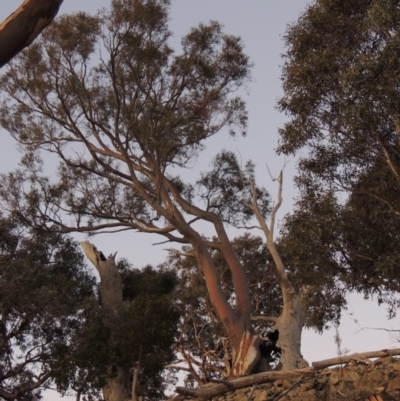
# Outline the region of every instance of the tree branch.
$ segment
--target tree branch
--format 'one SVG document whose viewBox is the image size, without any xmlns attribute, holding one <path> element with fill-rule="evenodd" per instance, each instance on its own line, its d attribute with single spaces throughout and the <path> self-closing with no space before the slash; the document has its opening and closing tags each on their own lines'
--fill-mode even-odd
<svg viewBox="0 0 400 401">
<path fill-rule="evenodd" d="M 389 356 L 400 355 L 400 348 L 395 349 L 386 349 L 378 351 L 365 352 L 361 353 L 355 353 L 350 355 L 342 356 L 321 361 L 313 362 L 312 365 L 316 370 L 320 370 L 332 366 L 351 362 L 352 360 L 361 361 L 367 358 L 374 358 L 385 357 Z"/>
<path fill-rule="evenodd" d="M 217 396 L 224 394 L 230 391 L 239 389 L 251 386 L 255 384 L 259 384 L 271 382 L 281 379 L 286 379 L 291 380 L 300 377 L 313 377 L 315 373 L 314 368 L 306 368 L 303 369 L 285 372 L 286 371 L 271 371 L 238 378 L 229 381 L 229 386 L 225 383 L 217 384 L 213 386 L 208 385 L 198 389 L 192 389 L 180 387 L 176 387 L 176 392 L 179 394 L 197 398 L 200 400 L 205 401 Z"/>
<path fill-rule="evenodd" d="M 21 51 L 32 43 L 43 30 L 51 23 L 58 12 L 63 0 L 25 0 L 23 4 L 4 21 L 0 25 L 0 69 Z"/>
<path fill-rule="evenodd" d="M 263 321 L 272 323 L 276 323 L 277 319 L 277 317 L 267 316 L 260 315 L 258 316 L 251 316 L 251 320 L 254 321 Z"/>
<path fill-rule="evenodd" d="M 290 282 L 287 275 L 283 262 L 277 249 L 273 237 L 276 214 L 282 203 L 283 173 L 281 170 L 278 180 L 279 185 L 278 192 L 278 200 L 271 213 L 271 222 L 269 227 L 259 208 L 257 201 L 257 194 L 254 180 L 250 181 L 252 193 L 252 204 L 246 203 L 247 207 L 252 210 L 266 238 L 267 247 L 274 261 L 278 274 L 280 287 L 281 285 L 284 306 L 288 305 L 291 295 L 294 291 L 293 287 Z"/>
</svg>

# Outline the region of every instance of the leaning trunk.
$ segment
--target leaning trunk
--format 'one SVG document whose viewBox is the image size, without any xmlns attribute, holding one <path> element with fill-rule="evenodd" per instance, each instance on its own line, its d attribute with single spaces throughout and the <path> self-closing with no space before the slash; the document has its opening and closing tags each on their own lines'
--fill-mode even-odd
<svg viewBox="0 0 400 401">
<path fill-rule="evenodd" d="M 115 254 L 105 258 L 103 254 L 97 250 L 95 246 L 87 241 L 80 243 L 87 257 L 95 266 L 100 276 L 101 298 L 101 303 L 103 307 L 111 316 L 117 314 L 118 310 L 122 303 L 123 298 L 122 293 L 122 281 L 120 273 L 115 262 Z M 109 375 L 112 376 L 108 379 L 103 390 L 104 401 L 124 401 L 128 399 L 127 382 L 126 372 L 121 368 L 117 366 L 116 371 Z M 112 368 L 110 366 L 110 374 Z"/>
<path fill-rule="evenodd" d="M 307 362 L 303 357 L 301 353 L 301 336 L 305 321 L 305 312 L 301 297 L 297 294 L 291 294 L 291 295 L 285 304 L 283 310 L 276 323 L 275 328 L 279 330 L 279 339 L 276 345 L 281 348 L 282 352 L 280 360 L 282 370 L 292 370 L 304 368 L 308 366 Z"/>
<path fill-rule="evenodd" d="M 23 4 L 4 21 L 0 25 L 0 68 L 7 63 L 22 50 L 31 44 L 35 39 L 52 21 L 58 12 L 61 4 L 63 0 L 25 0 Z"/>
<path fill-rule="evenodd" d="M 218 236 L 221 242 L 221 250 L 230 269 L 235 290 L 236 302 L 236 307 L 234 311 L 226 298 L 221 286 L 221 283 L 211 256 L 203 242 L 197 234 L 193 235 L 194 239 L 193 243 L 195 251 L 194 255 L 203 272 L 211 302 L 221 321 L 228 335 L 232 350 L 232 366 L 228 368 L 230 376 L 237 376 L 248 375 L 252 373 L 259 360 L 260 355 L 259 344 L 260 340 L 258 336 L 253 333 L 250 315 L 251 305 L 249 289 L 246 276 L 244 270 L 237 257 L 227 236 L 220 220 L 215 218 L 214 224 L 216 225 Z"/>
</svg>

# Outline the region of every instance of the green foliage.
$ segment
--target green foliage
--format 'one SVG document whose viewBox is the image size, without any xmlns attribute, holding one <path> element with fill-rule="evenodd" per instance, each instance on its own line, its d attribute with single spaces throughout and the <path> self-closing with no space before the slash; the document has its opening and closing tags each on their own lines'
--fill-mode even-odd
<svg viewBox="0 0 400 401">
<path fill-rule="evenodd" d="M 57 213 L 61 208 L 73 213 L 80 228 L 94 231 L 104 218 L 108 221 L 116 216 L 121 226 L 150 227 L 163 215 L 155 205 L 164 205 L 159 188 L 161 176 L 168 177 L 170 185 L 185 197 L 195 195 L 190 186 L 182 183 L 172 167 L 186 168 L 204 147 L 204 140 L 227 128 L 231 134 L 246 132 L 247 114 L 244 102 L 235 92 L 249 79 L 250 62 L 244 52 L 240 38 L 223 33 L 220 25 L 215 22 L 193 28 L 182 40 L 182 51 L 176 55 L 168 44 L 170 33 L 167 26 L 169 2 L 160 0 L 136 1 L 134 8 L 129 0 L 112 1 L 112 7 L 93 17 L 84 13 L 62 16 L 49 27 L 40 39 L 10 64 L 0 81 L 0 87 L 4 95 L 0 112 L 0 124 L 22 143 L 27 153 L 21 171 L 6 178 L 0 190 L 2 198 L 13 203 L 21 216 L 35 216 L 35 224 L 64 224 Z M 55 184 L 43 176 L 38 149 L 56 153 L 61 160 Z M 86 155 L 81 152 L 81 146 L 91 148 Z M 38 203 L 47 204 L 45 214 Z"/>
<path fill-rule="evenodd" d="M 81 344 L 69 361 L 63 372 L 59 375 L 57 384 L 62 391 L 72 388 L 82 394 L 97 395 L 105 384 L 108 377 L 115 375 L 119 368 L 129 373 L 128 377 L 131 383 L 134 371 L 140 363 L 139 381 L 137 392 L 147 400 L 155 400 L 164 399 L 164 390 L 168 383 L 163 375 L 164 366 L 173 360 L 173 354 L 172 345 L 174 341 L 176 332 L 176 326 L 179 316 L 171 295 L 176 283 L 175 274 L 153 269 L 150 265 L 142 270 L 131 269 L 126 261 L 118 263 L 122 271 L 124 300 L 116 315 L 105 310 L 92 314 L 91 323 L 81 335 Z M 129 391 L 131 384 L 127 383 Z"/>
<path fill-rule="evenodd" d="M 398 53 L 400 46 L 398 31 L 400 10 L 396 1 L 362 1 L 342 2 L 334 0 L 323 0 L 311 5 L 298 22 L 290 27 L 285 38 L 288 47 L 283 72 L 285 95 L 280 101 L 280 109 L 290 115 L 291 119 L 281 131 L 282 140 L 280 151 L 291 154 L 304 147 L 308 150 L 306 155 L 300 159 L 301 185 L 321 185 L 351 191 L 361 178 L 372 169 L 384 168 L 393 174 L 398 168 L 398 136 L 396 128 L 400 103 L 398 79 L 400 68 Z M 394 171 L 389 166 L 388 157 L 392 160 Z"/>
<path fill-rule="evenodd" d="M 40 399 L 40 388 L 57 376 L 70 356 L 70 349 L 74 349 L 79 343 L 81 331 L 87 323 L 85 310 L 93 308 L 94 280 L 88 273 L 76 243 L 66 236 L 50 232 L 36 232 L 27 227 L 1 217 L 0 225 L 0 396 L 6 399 L 13 394 L 19 399 L 30 400 Z"/>
<path fill-rule="evenodd" d="M 220 216 L 223 221 L 235 225 L 244 224 L 253 218 L 253 213 L 246 207 L 245 203 L 251 203 L 252 199 L 251 182 L 254 181 L 254 165 L 250 160 L 243 169 L 235 153 L 223 150 L 213 159 L 211 166 L 211 171 L 202 174 L 201 178 L 197 183 L 199 190 L 201 199 L 206 205 L 206 210 L 214 212 Z M 270 210 L 269 205 L 270 200 L 268 192 L 263 188 L 256 187 L 256 191 L 257 201 L 261 211 L 266 218 Z"/>
<path fill-rule="evenodd" d="M 286 266 L 290 274 L 291 281 L 296 288 L 304 288 L 307 296 L 305 300 L 308 312 L 307 319 L 307 325 L 321 331 L 339 320 L 341 310 L 346 304 L 346 287 L 343 282 L 346 275 L 346 271 L 342 264 L 343 258 L 340 239 L 338 234 L 342 228 L 338 219 L 338 204 L 332 194 L 315 197 L 313 193 L 308 196 L 303 196 L 296 206 L 295 212 L 291 215 L 286 216 L 285 223 L 282 230 L 282 236 L 279 242 L 279 249 Z"/>
<path fill-rule="evenodd" d="M 176 274 L 170 271 L 162 271 L 154 270 L 152 266 L 147 266 L 141 270 L 127 268 L 127 266 L 118 265 L 121 266 L 121 272 L 123 279 L 123 297 L 127 300 L 133 300 L 139 296 L 148 293 L 160 297 L 165 296 L 171 293 L 175 287 L 176 283 Z"/>
<path fill-rule="evenodd" d="M 338 278 L 347 289 L 363 292 L 367 297 L 375 293 L 379 302 L 387 302 L 392 316 L 398 304 L 392 294 L 398 291 L 398 241 L 400 225 L 400 123 L 400 88 L 399 84 L 400 64 L 400 8 L 397 1 L 389 0 L 359 1 L 319 0 L 311 4 L 298 21 L 289 28 L 285 37 L 287 48 L 282 76 L 285 94 L 279 103 L 280 109 L 289 115 L 290 120 L 281 131 L 280 151 L 287 154 L 300 153 L 297 183 L 302 192 L 294 215 L 288 218 L 285 230 L 286 244 L 292 243 L 291 258 L 298 271 L 311 278 L 314 274 L 331 275 L 332 285 Z"/>
</svg>

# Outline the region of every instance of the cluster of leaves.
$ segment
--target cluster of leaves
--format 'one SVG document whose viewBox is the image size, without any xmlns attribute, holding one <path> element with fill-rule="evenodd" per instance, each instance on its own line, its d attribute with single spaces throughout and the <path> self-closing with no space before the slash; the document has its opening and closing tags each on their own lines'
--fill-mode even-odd
<svg viewBox="0 0 400 401">
<path fill-rule="evenodd" d="M 254 184 L 254 164 L 249 160 L 243 168 L 240 163 L 236 154 L 230 151 L 223 150 L 214 157 L 211 163 L 211 170 L 203 174 L 196 184 L 200 195 L 200 199 L 205 205 L 206 211 L 212 211 L 219 215 L 224 222 L 237 226 L 243 226 L 253 218 L 253 214 L 245 204 L 252 202 L 252 184 Z M 268 193 L 265 188 L 255 186 L 257 202 L 264 217 L 266 217 L 270 211 L 270 198 Z"/>
<path fill-rule="evenodd" d="M 42 177 L 35 165 L 37 159 L 28 156 L 25 160 L 27 174 L 9 177 L 9 187 L 2 195 L 9 200 L 24 191 L 22 181 L 32 182 L 32 190 L 28 196 L 31 202 L 43 202 L 48 205 L 46 216 L 37 205 L 36 220 L 61 224 L 60 208 L 73 212 L 78 226 L 95 229 L 97 223 L 117 215 L 121 225 L 142 227 L 151 225 L 161 217 L 146 203 L 149 199 L 143 192 L 156 199 L 158 181 L 169 166 L 187 167 L 203 147 L 203 141 L 227 126 L 231 134 L 245 131 L 247 114 L 243 100 L 234 93 L 249 77 L 250 62 L 244 52 L 240 38 L 224 34 L 221 25 L 216 22 L 194 28 L 182 39 L 182 52 L 177 56 L 169 46 L 168 13 L 169 0 L 136 1 L 133 8 L 130 0 L 113 1 L 110 9 L 93 16 L 82 13 L 62 16 L 50 26 L 43 36 L 13 62 L 1 80 L 0 87 L 4 94 L 0 115 L 1 125 L 25 146 L 27 152 L 35 152 L 39 148 L 56 153 L 61 159 L 57 185 L 53 185 Z M 32 215 L 23 202 L 16 202 L 22 215 Z M 92 159 L 86 157 L 78 150 L 83 146 L 89 146 Z M 135 170 L 137 181 L 132 179 L 124 162 Z"/>
<path fill-rule="evenodd" d="M 62 370 L 64 365 L 71 356 L 70 349 L 76 348 L 80 340 L 80 333 L 87 323 L 85 311 L 93 307 L 94 288 L 95 284 L 94 279 L 85 268 L 82 254 L 78 250 L 76 243 L 69 238 L 53 232 L 33 232 L 28 228 L 4 218 L 0 218 L 0 397 L 8 399 L 34 400 L 40 398 L 40 388 L 45 385 Z"/>
<path fill-rule="evenodd" d="M 130 392 L 134 371 L 139 368 L 137 395 L 147 400 L 158 400 L 164 398 L 164 390 L 173 378 L 166 379 L 163 374 L 165 364 L 171 362 L 174 355 L 172 345 L 175 338 L 177 321 L 179 316 L 171 295 L 176 283 L 175 273 L 159 271 L 147 266 L 142 270 L 132 269 L 126 261 L 121 261 L 119 265 L 123 279 L 123 289 L 124 301 L 115 314 L 105 309 L 92 316 L 91 324 L 81 336 L 81 346 L 70 359 L 61 373 L 56 378 L 59 389 L 65 391 L 70 387 L 81 394 L 96 395 L 106 383 L 106 379 L 115 375 L 118 369 L 123 369 L 128 375 L 126 385 Z"/>
<path fill-rule="evenodd" d="M 301 151 L 297 181 L 301 194 L 295 213 L 287 219 L 284 234 L 288 236 L 285 241 L 291 244 L 292 259 L 307 275 L 322 274 L 329 279 L 339 279 L 347 290 L 361 291 L 367 296 L 376 294 L 379 302 L 388 302 L 391 316 L 398 305 L 392 294 L 398 291 L 398 268 L 399 258 L 398 241 L 400 233 L 400 87 L 399 83 L 400 65 L 400 5 L 396 0 L 380 0 L 344 2 L 337 0 L 318 0 L 309 6 L 297 22 L 289 28 L 285 37 L 287 48 L 283 73 L 284 96 L 279 103 L 280 109 L 290 116 L 290 120 L 281 131 L 280 151 L 290 155 Z"/>
<path fill-rule="evenodd" d="M 176 336 L 176 330 L 179 317 L 179 311 L 176 306 L 173 291 L 177 283 L 175 272 L 153 269 L 150 265 L 141 270 L 131 269 L 123 273 L 123 296 L 126 301 L 114 330 L 120 337 L 114 336 L 116 343 L 115 352 L 120 355 L 119 362 L 128 369 L 133 367 L 132 362 L 140 362 L 141 370 L 139 378 L 139 384 L 138 395 L 150 400 L 165 399 L 163 391 L 168 383 L 163 375 L 165 365 L 173 361 L 174 355 L 173 346 Z"/>
<path fill-rule="evenodd" d="M 5 399 L 39 400 L 41 391 L 53 382 L 62 394 L 70 389 L 92 397 L 98 395 L 109 376 L 114 374 L 113 366 L 123 367 L 127 372 L 135 370 L 140 358 L 139 394 L 149 399 L 162 399 L 166 383 L 162 375 L 164 366 L 173 359 L 172 343 L 175 337 L 176 325 L 179 315 L 172 301 L 171 294 L 177 281 L 174 272 L 157 271 L 148 266 L 141 271 L 129 268 L 127 263 L 119 263 L 124 281 L 124 302 L 117 315 L 111 315 L 100 307 L 94 277 L 89 274 L 77 244 L 65 235 L 48 231 L 39 232 L 1 217 L 0 225 L 0 396 Z"/>
</svg>

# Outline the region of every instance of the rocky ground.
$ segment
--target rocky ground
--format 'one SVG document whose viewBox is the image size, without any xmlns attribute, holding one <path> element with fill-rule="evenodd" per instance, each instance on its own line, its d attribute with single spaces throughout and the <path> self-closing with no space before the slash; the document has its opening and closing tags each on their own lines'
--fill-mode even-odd
<svg viewBox="0 0 400 401">
<path fill-rule="evenodd" d="M 314 377 L 301 378 L 293 380 L 278 380 L 272 383 L 261 384 L 227 393 L 222 396 L 213 398 L 212 401 L 400 401 L 400 359 L 392 357 L 387 357 L 372 361 L 354 361 L 343 367 L 328 368 L 317 372 Z M 194 398 L 178 397 L 183 401 L 194 401 Z"/>
</svg>

